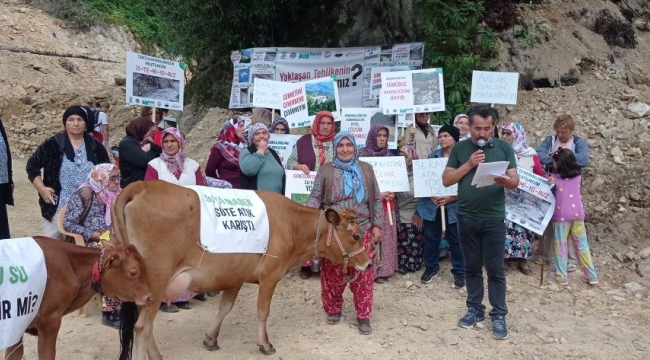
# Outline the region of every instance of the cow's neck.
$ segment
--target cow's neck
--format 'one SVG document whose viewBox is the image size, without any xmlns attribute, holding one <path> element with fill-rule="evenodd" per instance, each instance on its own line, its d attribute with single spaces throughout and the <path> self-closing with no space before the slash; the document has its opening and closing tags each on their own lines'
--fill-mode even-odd
<svg viewBox="0 0 650 360">
<path fill-rule="evenodd" d="M 302 220 L 298 222 L 298 230 L 295 232 L 302 235 L 294 237 L 295 241 L 296 241 L 295 256 L 294 256 L 296 264 L 292 264 L 293 266 L 304 263 L 307 260 L 311 259 L 316 254 L 316 238 L 318 231 L 318 226 L 320 226 L 319 241 L 324 243 L 326 240 L 329 223 L 323 214 L 320 223 L 319 218 L 321 214 L 321 210 L 307 207 L 302 207 L 302 213 L 298 214 L 297 218 Z"/>
<path fill-rule="evenodd" d="M 72 260 L 71 264 L 81 284 L 90 286 L 93 272 L 93 268 L 98 261 L 102 250 L 94 248 L 76 247 L 74 250 L 69 252 L 69 255 Z"/>
</svg>

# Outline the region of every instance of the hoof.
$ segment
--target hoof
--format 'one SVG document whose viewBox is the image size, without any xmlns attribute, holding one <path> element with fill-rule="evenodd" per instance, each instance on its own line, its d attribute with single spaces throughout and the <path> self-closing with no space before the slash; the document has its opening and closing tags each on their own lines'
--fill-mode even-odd
<svg viewBox="0 0 650 360">
<path fill-rule="evenodd" d="M 258 345 L 261 352 L 266 355 L 272 355 L 276 353 L 276 351 L 271 343 L 269 346 L 268 351 L 264 345 Z"/>
<path fill-rule="evenodd" d="M 203 344 L 205 348 L 209 351 L 213 351 L 220 350 L 220 348 L 215 340 L 214 344 L 212 344 L 212 337 L 211 337 L 206 334 L 204 341 L 203 339 Z"/>
</svg>

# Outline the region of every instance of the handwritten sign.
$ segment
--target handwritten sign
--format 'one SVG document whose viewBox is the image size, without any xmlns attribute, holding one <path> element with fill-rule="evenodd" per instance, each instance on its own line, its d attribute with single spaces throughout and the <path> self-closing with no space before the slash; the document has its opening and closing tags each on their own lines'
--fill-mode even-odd
<svg viewBox="0 0 650 360">
<path fill-rule="evenodd" d="M 291 170 L 286 170 L 285 196 L 302 205 L 305 205 L 312 191 L 317 172 L 312 171 L 308 175 L 301 171 Z"/>
<path fill-rule="evenodd" d="M 301 135 L 283 134 L 275 134 L 271 133 L 269 141 L 269 147 L 275 150 L 280 158 L 282 165 L 286 168 L 287 161 L 290 156 L 294 146 Z"/>
<path fill-rule="evenodd" d="M 473 71 L 471 95 L 471 102 L 494 104 L 517 104 L 517 97 L 519 73 L 499 72 Z"/>
<path fill-rule="evenodd" d="M 442 176 L 447 164 L 447 158 L 433 158 L 431 159 L 419 159 L 413 161 L 413 172 L 414 194 L 416 198 L 422 197 L 443 196 L 456 196 L 458 192 L 458 188 L 457 184 L 449 187 L 445 187 L 442 182 Z"/>
<path fill-rule="evenodd" d="M 184 99 L 185 63 L 145 55 L 132 52 L 127 52 L 126 57 L 126 103 L 131 104 L 156 107 L 174 110 L 183 110 Z"/>
<path fill-rule="evenodd" d="M 427 69 L 404 71 L 382 73 L 381 79 L 380 106 L 383 110 L 384 114 L 399 114 L 429 112 L 445 111 L 445 104 L 442 68 L 435 68 L 433 69 Z"/>
<path fill-rule="evenodd" d="M 274 109 L 280 109 L 281 105 L 280 94 L 282 86 L 282 82 L 280 82 L 259 78 L 254 79 L 252 106 Z"/>
<path fill-rule="evenodd" d="M 381 192 L 389 191 L 392 192 L 408 192 L 410 189 L 405 159 L 401 156 L 386 156 L 382 157 L 360 157 L 359 160 L 369 163 L 372 166 Z"/>
<path fill-rule="evenodd" d="M 516 168 L 520 181 L 518 188 L 513 190 L 506 190 L 505 202 L 506 218 L 540 235 L 542 235 L 553 215 L 555 206 L 555 199 L 549 186 L 546 179 L 522 168 Z"/>
</svg>

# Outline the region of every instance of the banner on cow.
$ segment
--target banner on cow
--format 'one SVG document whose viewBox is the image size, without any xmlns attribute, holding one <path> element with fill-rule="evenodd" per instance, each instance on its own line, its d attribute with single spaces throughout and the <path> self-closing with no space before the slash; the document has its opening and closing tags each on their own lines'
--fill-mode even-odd
<svg viewBox="0 0 650 360">
<path fill-rule="evenodd" d="M 303 171 L 290 170 L 286 170 L 285 196 L 302 205 L 305 205 L 312 191 L 317 172 L 313 171 L 306 175 Z"/>
<path fill-rule="evenodd" d="M 293 149 L 297 141 L 302 135 L 282 134 L 277 134 L 271 133 L 269 141 L 269 147 L 276 151 L 282 163 L 283 167 L 287 168 L 286 167 L 287 161 L 290 156 Z"/>
<path fill-rule="evenodd" d="M 503 72 L 473 71 L 471 94 L 471 102 L 485 103 L 490 104 L 509 104 L 513 105 L 517 104 L 519 73 Z"/>
<path fill-rule="evenodd" d="M 25 331 L 36 316 L 40 307 L 47 282 L 47 271 L 43 251 L 33 238 L 0 239 L 0 335 L 0 349 L 6 348 L 19 342 Z"/>
<path fill-rule="evenodd" d="M 410 191 L 410 187 L 408 177 L 405 160 L 404 156 L 384 156 L 382 157 L 360 157 L 359 160 L 369 163 L 373 167 L 374 173 L 378 183 L 379 189 L 382 192 L 388 191 L 393 192 L 406 192 Z"/>
<path fill-rule="evenodd" d="M 291 128 L 310 126 L 317 113 L 322 110 L 330 111 L 334 116 L 336 121 L 340 120 L 339 114 L 340 112 L 339 95 L 338 88 L 333 78 L 328 77 L 296 83 L 283 83 L 280 91 L 281 99 L 281 116 L 287 120 Z"/>
<path fill-rule="evenodd" d="M 383 73 L 381 80 L 382 84 L 380 95 L 380 106 L 385 114 L 400 114 L 445 111 L 445 106 L 443 76 L 441 67 L 432 69 L 426 69 Z"/>
<path fill-rule="evenodd" d="M 185 77 L 185 63 L 173 61 L 132 52 L 127 52 L 126 59 L 127 66 L 126 81 L 126 103 L 131 104 L 163 108 L 173 110 L 183 110 L 184 85 Z"/>
<path fill-rule="evenodd" d="M 415 198 L 439 196 L 457 196 L 458 190 L 458 185 L 456 184 L 449 187 L 445 187 L 442 182 L 442 176 L 447 164 L 447 158 L 436 158 L 434 159 L 421 159 L 413 160 L 413 172 L 414 194 Z"/>
<path fill-rule="evenodd" d="M 275 81 L 261 78 L 257 78 L 254 82 L 252 101 L 252 106 L 274 109 L 280 109 L 282 103 L 281 100 L 282 83 Z"/>
<path fill-rule="evenodd" d="M 545 178 L 523 169 L 517 167 L 517 171 L 520 181 L 517 189 L 505 191 L 506 211 L 506 218 L 511 221 L 520 225 L 534 232 L 539 235 L 542 235 L 553 215 L 555 206 L 555 199 L 550 186 Z"/>
<path fill-rule="evenodd" d="M 376 124 L 380 124 L 386 126 L 389 130 L 387 146 L 391 149 L 396 149 L 397 145 L 396 120 L 396 115 L 385 115 L 379 108 L 343 108 L 341 114 L 341 130 L 349 131 L 354 135 L 357 148 L 365 147 L 367 135 L 371 127 Z"/>
<path fill-rule="evenodd" d="M 205 250 L 212 253 L 252 253 L 261 254 L 266 252 L 270 233 L 268 216 L 265 204 L 254 191 L 234 189 L 223 189 L 200 186 L 185 186 L 197 193 L 200 201 L 200 235 L 201 247 Z"/>
<path fill-rule="evenodd" d="M 395 65 L 408 66 L 415 69 L 422 67 L 424 45 L 420 42 L 394 45 L 347 48 L 256 48 L 230 52 L 234 68 L 232 89 L 230 100 L 230 108 L 243 108 L 250 107 L 254 99 L 252 88 L 255 86 L 253 79 L 260 78 L 284 82 L 300 82 L 325 77 L 334 77 L 341 96 L 341 107 L 378 107 L 378 99 L 371 99 L 371 70 L 373 66 L 391 66 Z"/>
</svg>

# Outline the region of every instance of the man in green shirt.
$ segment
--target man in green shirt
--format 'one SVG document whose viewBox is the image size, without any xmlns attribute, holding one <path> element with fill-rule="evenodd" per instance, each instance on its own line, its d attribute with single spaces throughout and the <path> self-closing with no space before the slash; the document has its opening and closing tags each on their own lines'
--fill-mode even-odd
<svg viewBox="0 0 650 360">
<path fill-rule="evenodd" d="M 519 183 L 516 167 L 516 161 L 512 147 L 506 142 L 492 137 L 494 132 L 494 120 L 499 116 L 495 109 L 487 105 L 477 105 L 468 111 L 471 139 L 460 142 L 452 148 L 443 177 L 444 187 L 458 183 L 458 197 L 457 222 L 459 230 L 459 238 L 463 252 L 466 270 L 465 275 L 466 280 L 468 313 L 460 319 L 458 325 L 464 328 L 470 328 L 484 321 L 485 307 L 482 303 L 484 292 L 482 267 L 485 266 L 488 277 L 488 295 L 492 309 L 489 314 L 492 320 L 493 337 L 497 339 L 506 339 L 508 335 L 505 319 L 507 313 L 505 268 L 503 264 L 505 249 L 505 199 L 504 188 L 515 189 Z M 495 178 L 495 184 L 479 188 L 471 185 L 479 163 L 509 161 L 506 176 Z M 485 143 L 479 147 L 480 140 Z"/>
</svg>

